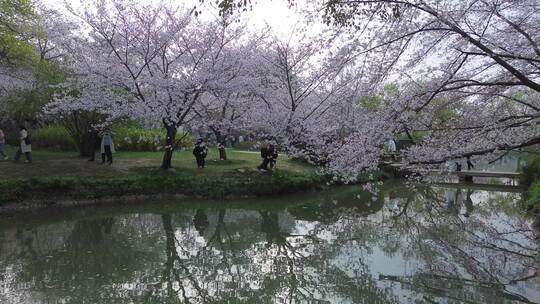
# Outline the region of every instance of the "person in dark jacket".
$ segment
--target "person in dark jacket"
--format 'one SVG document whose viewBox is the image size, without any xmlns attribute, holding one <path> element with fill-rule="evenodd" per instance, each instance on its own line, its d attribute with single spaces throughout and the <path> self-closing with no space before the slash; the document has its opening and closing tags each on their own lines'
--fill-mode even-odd
<svg viewBox="0 0 540 304">
<path fill-rule="evenodd" d="M 193 148 L 193 153 L 196 159 L 197 164 L 198 168 L 205 168 L 205 159 L 208 153 L 208 149 L 206 146 L 205 142 L 201 139 L 199 139 L 196 144 L 194 150 Z"/>
<path fill-rule="evenodd" d="M 96 150 L 101 149 L 101 138 L 98 130 L 91 130 L 90 133 L 89 137 L 90 141 L 89 146 L 90 152 L 89 150 L 90 158 L 87 160 L 92 162 L 96 160 L 95 159 Z"/>
<path fill-rule="evenodd" d="M 261 154 L 262 162 L 257 168 L 260 170 L 268 170 L 269 159 L 268 155 L 269 147 L 265 145 L 264 144 L 261 148 Z"/>
<path fill-rule="evenodd" d="M 218 144 L 218 148 L 220 159 L 221 160 L 227 160 L 225 147 L 225 143 L 223 142 L 219 142 Z"/>
<path fill-rule="evenodd" d="M 267 153 L 268 162 L 271 169 L 275 169 L 276 167 L 277 160 L 278 156 L 277 148 L 273 145 L 269 145 Z"/>
<path fill-rule="evenodd" d="M 467 166 L 468 170 L 470 170 L 474 168 L 474 166 L 472 162 L 471 161 L 470 156 L 467 156 L 466 159 Z"/>
</svg>

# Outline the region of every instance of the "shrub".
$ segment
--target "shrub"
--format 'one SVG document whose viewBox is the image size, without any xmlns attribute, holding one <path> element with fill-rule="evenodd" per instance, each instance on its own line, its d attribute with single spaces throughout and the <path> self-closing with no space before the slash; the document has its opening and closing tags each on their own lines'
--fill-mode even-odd
<svg viewBox="0 0 540 304">
<path fill-rule="evenodd" d="M 540 157 L 536 157 L 532 159 L 527 161 L 526 161 L 525 165 L 520 170 L 522 174 L 520 181 L 521 184 L 528 188 L 526 203 L 527 205 L 527 209 L 531 210 L 535 213 L 540 213 Z"/>
<path fill-rule="evenodd" d="M 258 146 L 258 142 L 254 141 L 245 141 L 243 142 L 236 143 L 235 142 L 234 147 L 239 150 L 251 151 L 255 151 L 259 149 Z"/>
<path fill-rule="evenodd" d="M 116 150 L 121 151 L 131 151 L 150 152 L 163 150 L 166 134 L 164 130 L 159 129 L 149 130 L 133 127 L 127 127 L 123 128 L 118 128 L 113 130 L 113 136 Z M 178 134 L 177 139 L 181 138 L 180 147 L 192 146 L 192 138 L 188 135 L 184 137 L 182 134 Z"/>
<path fill-rule="evenodd" d="M 535 182 L 535 181 L 540 180 L 540 157 L 536 157 L 521 168 L 521 171 L 522 175 L 520 181 L 521 184 L 525 186 L 529 186 Z"/>
<path fill-rule="evenodd" d="M 121 151 L 133 151 L 150 152 L 163 150 L 166 135 L 164 130 L 159 129 L 147 130 L 135 127 L 113 128 L 113 137 L 116 150 Z M 76 151 L 77 149 L 73 138 L 65 127 L 56 125 L 52 125 L 30 131 L 32 138 L 34 147 L 42 148 L 59 151 Z M 190 147 L 193 145 L 191 135 L 177 134 L 177 139 L 182 139 L 180 143 L 180 147 Z"/>
<path fill-rule="evenodd" d="M 272 174 L 268 173 L 250 172 L 243 174 L 235 173 L 223 176 L 194 176 L 188 173 L 168 173 L 148 171 L 145 175 L 120 176 L 115 178 L 51 177 L 39 177 L 27 179 L 7 180 L 0 180 L 0 204 L 7 202 L 12 202 L 35 199 L 40 200 L 44 199 L 52 202 L 60 198 L 87 199 L 94 199 L 104 197 L 120 197 L 126 195 L 152 194 L 161 193 L 176 193 L 197 196 L 214 199 L 222 199 L 230 196 L 234 197 L 248 195 L 252 196 L 292 193 L 313 189 L 322 185 L 324 181 L 321 177 L 315 174 L 307 174 L 279 171 Z"/>
<path fill-rule="evenodd" d="M 34 147 L 45 148 L 50 150 L 65 151 L 77 151 L 76 146 L 74 141 L 67 129 L 61 126 L 54 125 L 50 125 L 39 129 L 31 130 L 30 131 L 32 138 L 32 144 Z"/>
<path fill-rule="evenodd" d="M 540 212 L 540 181 L 535 181 L 529 188 L 527 196 L 527 207 L 528 209 L 533 211 L 534 212 Z"/>
<path fill-rule="evenodd" d="M 8 145 L 17 146 L 19 145 L 19 130 L 10 128 L 11 129 L 4 128 L 3 131 L 6 137 L 6 142 Z"/>
</svg>

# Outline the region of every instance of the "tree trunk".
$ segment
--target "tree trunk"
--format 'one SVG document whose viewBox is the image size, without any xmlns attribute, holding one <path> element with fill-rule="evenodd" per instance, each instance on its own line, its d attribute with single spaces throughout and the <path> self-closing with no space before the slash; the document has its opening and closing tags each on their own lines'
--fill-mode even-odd
<svg viewBox="0 0 540 304">
<path fill-rule="evenodd" d="M 177 130 L 175 125 L 165 125 L 166 133 L 167 131 L 165 151 L 163 159 L 161 168 L 165 170 L 166 170 L 172 167 L 172 160 L 173 152 L 176 146 L 176 138 Z"/>
<path fill-rule="evenodd" d="M 225 147 L 221 149 L 219 149 L 220 159 L 221 160 L 227 160 L 227 155 Z"/>
<path fill-rule="evenodd" d="M 88 155 L 82 155 L 83 153 L 83 149 L 80 150 L 81 157 L 84 156 L 89 156 L 91 161 L 95 161 L 95 155 L 96 151 L 100 148 L 101 139 L 98 132 L 96 131 L 92 131 L 91 134 L 90 140 L 90 144 L 87 148 Z"/>
<path fill-rule="evenodd" d="M 81 111 L 83 112 L 74 112 L 61 121 L 61 123 L 68 131 L 73 139 L 80 156 L 83 157 L 92 157 L 94 150 L 97 146 L 96 139 L 99 143 L 99 133 L 91 126 L 101 121 L 100 116 L 94 113 Z"/>
<path fill-rule="evenodd" d="M 85 128 L 76 128 L 70 132 L 72 137 L 79 152 L 79 157 L 91 157 L 94 151 L 92 151 L 95 147 L 95 139 L 96 135 L 88 128 L 84 127 Z"/>
<path fill-rule="evenodd" d="M 224 137 L 219 130 L 213 129 L 214 134 L 216 138 L 217 144 L 218 142 L 218 148 L 222 143 L 224 147 L 221 149 L 217 149 L 219 150 L 220 160 L 227 160 L 227 156 L 225 146 L 226 148 L 226 142 Z"/>
</svg>

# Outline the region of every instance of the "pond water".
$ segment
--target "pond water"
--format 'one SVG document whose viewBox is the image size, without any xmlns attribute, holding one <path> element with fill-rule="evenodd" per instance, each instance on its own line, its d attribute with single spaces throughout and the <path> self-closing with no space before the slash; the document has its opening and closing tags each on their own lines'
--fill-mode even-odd
<svg viewBox="0 0 540 304">
<path fill-rule="evenodd" d="M 330 192 L 281 197 L 269 200 L 245 200 L 234 202 L 152 202 L 111 207 L 101 206 L 42 211 L 35 214 L 0 219 L 0 303 L 540 303 L 540 289 L 537 234 L 531 223 L 520 211 L 520 194 L 387 183 L 374 194 L 357 187 L 343 187 Z"/>
</svg>

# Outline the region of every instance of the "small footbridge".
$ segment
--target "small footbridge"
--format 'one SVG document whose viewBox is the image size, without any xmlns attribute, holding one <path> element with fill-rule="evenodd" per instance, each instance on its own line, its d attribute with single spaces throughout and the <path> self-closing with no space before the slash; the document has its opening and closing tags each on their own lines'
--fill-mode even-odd
<svg viewBox="0 0 540 304">
<path fill-rule="evenodd" d="M 474 177 L 499 178 L 519 179 L 521 176 L 521 174 L 517 172 L 504 172 L 484 171 L 457 171 L 452 173 L 454 174 L 461 178 Z"/>
<path fill-rule="evenodd" d="M 444 188 L 458 189 L 467 190 L 480 190 L 498 192 L 521 193 L 525 190 L 523 187 L 514 185 L 490 184 L 483 183 L 461 182 L 456 183 L 444 182 L 437 182 L 432 185 Z"/>
<path fill-rule="evenodd" d="M 523 188 L 517 185 L 516 181 L 521 177 L 521 173 L 517 172 L 482 171 L 477 170 L 473 171 L 449 171 L 432 169 L 426 170 L 420 170 L 405 163 L 395 162 L 386 162 L 381 164 L 381 168 L 391 171 L 396 177 L 418 174 L 418 175 L 449 177 L 457 177 L 458 182 L 450 182 L 446 180 L 442 182 L 437 182 L 434 184 L 444 187 L 449 187 L 466 189 L 487 190 L 509 192 L 523 192 Z M 490 179 L 493 178 L 511 180 L 505 184 L 496 184 L 486 183 L 486 178 Z M 480 179 L 475 181 L 474 178 L 478 178 Z"/>
<path fill-rule="evenodd" d="M 415 170 L 415 168 L 404 163 L 397 163 L 383 162 L 381 164 L 381 168 L 389 168 L 393 170 L 399 171 L 403 171 L 407 174 L 408 173 L 415 173 L 431 175 L 445 175 L 449 176 L 453 175 L 458 177 L 461 179 L 465 179 L 474 177 L 493 178 L 497 178 L 518 179 L 521 177 L 521 173 L 517 172 L 508 172 L 486 171 L 449 171 L 433 169 L 427 170 Z"/>
<path fill-rule="evenodd" d="M 454 171 L 432 170 L 428 170 L 424 173 L 431 175 L 435 175 L 458 176 L 459 181 L 472 182 L 474 177 L 487 178 L 500 178 L 509 179 L 513 181 L 517 180 L 521 177 L 521 173 L 515 172 L 508 172 L 486 171 Z"/>
</svg>

